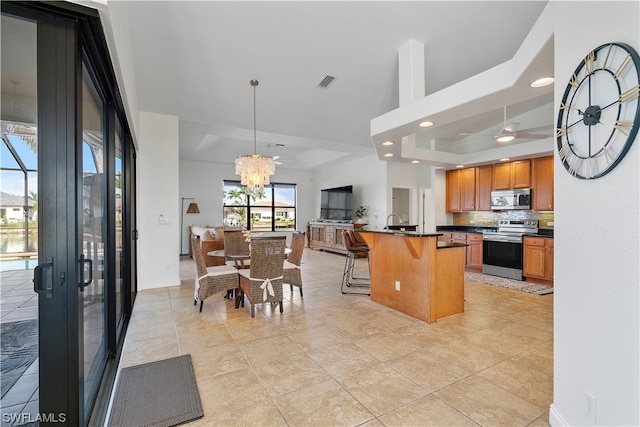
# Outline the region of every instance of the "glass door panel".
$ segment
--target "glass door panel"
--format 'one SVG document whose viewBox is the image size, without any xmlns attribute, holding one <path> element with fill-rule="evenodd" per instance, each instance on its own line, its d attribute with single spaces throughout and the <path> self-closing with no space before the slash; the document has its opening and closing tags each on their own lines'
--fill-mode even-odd
<svg viewBox="0 0 640 427">
<path fill-rule="evenodd" d="M 38 193 L 37 130 L 36 122 L 37 110 L 37 24 L 34 20 L 20 19 L 4 14 L 0 17 L 1 65 L 0 152 L 0 272 L 0 337 L 2 350 L 0 407 L 2 412 L 2 425 L 18 425 L 28 423 L 36 419 L 39 411 L 39 329 L 38 298 L 33 289 L 33 269 L 37 265 L 38 233 L 37 197 Z"/>
<path fill-rule="evenodd" d="M 107 353 L 106 349 L 105 296 L 106 273 L 105 268 L 105 232 L 104 215 L 106 211 L 105 200 L 105 175 L 104 116 L 102 99 L 85 64 L 83 64 L 82 87 L 82 183 L 79 203 L 82 209 L 79 233 L 82 243 L 81 248 L 83 264 L 83 282 L 81 290 L 81 301 L 79 325 L 82 329 L 81 337 L 83 341 L 80 350 L 82 356 L 80 360 L 84 362 L 84 407 L 87 420 L 95 400 L 106 362 Z"/>
<path fill-rule="evenodd" d="M 124 254 L 123 250 L 124 238 L 123 205 L 124 199 L 123 167 L 124 145 L 123 131 L 119 120 L 116 117 L 115 130 L 115 185 L 114 189 L 115 205 L 114 227 L 115 231 L 115 292 L 116 322 L 118 326 L 117 330 L 120 330 L 121 323 L 124 319 L 123 302 L 123 296 L 125 291 L 124 272 Z"/>
</svg>

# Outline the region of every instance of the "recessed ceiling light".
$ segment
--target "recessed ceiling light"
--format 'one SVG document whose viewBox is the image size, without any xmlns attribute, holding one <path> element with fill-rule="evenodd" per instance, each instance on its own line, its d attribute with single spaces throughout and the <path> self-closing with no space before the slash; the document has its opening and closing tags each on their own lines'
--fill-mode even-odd
<svg viewBox="0 0 640 427">
<path fill-rule="evenodd" d="M 394 142 L 392 141 L 385 141 L 381 144 L 384 146 L 387 146 L 394 145 Z"/>
<path fill-rule="evenodd" d="M 501 158 L 500 161 L 503 162 L 508 161 L 511 159 L 509 158 Z"/>
<path fill-rule="evenodd" d="M 384 154 L 384 157 L 392 157 L 395 155 L 392 153 L 388 153 Z"/>
<path fill-rule="evenodd" d="M 430 121 L 424 121 L 418 124 L 420 125 L 418 126 L 423 127 L 430 127 L 434 125 L 434 123 Z"/>
<path fill-rule="evenodd" d="M 456 168 L 464 168 L 464 165 L 456 165 Z"/>
<path fill-rule="evenodd" d="M 552 77 L 544 77 L 539 79 L 538 79 L 531 83 L 530 86 L 536 88 L 543 87 L 552 84 L 556 80 Z"/>
<path fill-rule="evenodd" d="M 421 162 L 418 160 L 412 160 L 411 163 L 413 164 L 417 164 Z"/>
</svg>

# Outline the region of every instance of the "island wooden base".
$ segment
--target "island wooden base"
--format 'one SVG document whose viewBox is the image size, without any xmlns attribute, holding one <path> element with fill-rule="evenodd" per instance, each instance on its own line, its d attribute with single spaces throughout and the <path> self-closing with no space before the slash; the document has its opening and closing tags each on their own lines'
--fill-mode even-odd
<svg viewBox="0 0 640 427">
<path fill-rule="evenodd" d="M 429 323 L 435 323 L 437 319 L 464 311 L 464 279 L 465 245 L 455 245 L 438 249 L 437 235 L 425 235 L 413 236 L 388 233 L 360 231 L 360 235 L 364 238 L 371 250 L 371 299 L 374 301 Z"/>
</svg>

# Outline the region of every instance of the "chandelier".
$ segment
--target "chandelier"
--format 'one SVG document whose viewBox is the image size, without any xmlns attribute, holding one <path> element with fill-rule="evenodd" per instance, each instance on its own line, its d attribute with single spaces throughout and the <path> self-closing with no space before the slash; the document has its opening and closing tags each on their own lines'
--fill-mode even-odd
<svg viewBox="0 0 640 427">
<path fill-rule="evenodd" d="M 270 175 L 274 174 L 275 170 L 275 162 L 273 158 L 268 156 L 258 155 L 256 151 L 256 86 L 260 83 L 254 79 L 249 82 L 253 86 L 254 92 L 253 96 L 254 136 L 254 153 L 250 155 L 246 155 L 240 156 L 235 159 L 235 173 L 241 176 L 241 183 L 247 187 L 248 193 L 256 195 L 262 193 L 265 185 L 270 185 Z"/>
</svg>

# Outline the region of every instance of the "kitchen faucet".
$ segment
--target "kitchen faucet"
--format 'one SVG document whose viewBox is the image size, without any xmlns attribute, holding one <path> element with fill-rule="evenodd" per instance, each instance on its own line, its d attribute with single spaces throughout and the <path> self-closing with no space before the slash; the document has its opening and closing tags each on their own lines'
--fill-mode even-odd
<svg viewBox="0 0 640 427">
<path fill-rule="evenodd" d="M 385 229 L 389 229 L 389 220 L 393 217 L 394 217 L 398 218 L 400 225 L 403 221 L 399 214 L 393 213 L 391 213 L 387 218 L 386 225 Z"/>
</svg>

